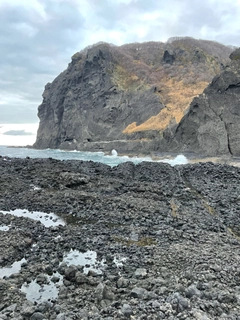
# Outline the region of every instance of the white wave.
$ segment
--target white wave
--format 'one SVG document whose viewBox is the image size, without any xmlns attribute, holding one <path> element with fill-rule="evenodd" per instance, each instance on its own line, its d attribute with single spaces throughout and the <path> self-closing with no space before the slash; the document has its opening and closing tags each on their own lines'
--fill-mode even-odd
<svg viewBox="0 0 240 320">
<path fill-rule="evenodd" d="M 160 160 L 157 162 L 162 162 L 170 164 L 171 166 L 180 165 L 186 164 L 188 163 L 188 159 L 183 155 L 178 155 L 173 159 L 166 159 Z"/>
<path fill-rule="evenodd" d="M 117 155 L 118 157 L 118 154 L 116 150 L 114 148 L 111 152 L 111 155 L 116 157 Z"/>
<path fill-rule="evenodd" d="M 111 162 L 107 164 L 113 165 L 117 165 L 117 164 L 125 162 L 130 161 L 136 164 L 140 163 L 141 162 L 158 162 L 167 163 L 171 165 L 171 166 L 187 164 L 188 163 L 188 159 L 183 155 L 177 155 L 175 158 L 171 159 L 167 159 L 153 160 L 150 156 L 142 157 L 136 157 L 138 156 L 131 157 L 124 155 L 126 156 L 118 156 L 118 153 L 114 148 L 111 153 L 111 155 L 104 155 L 104 158 L 109 160 Z"/>
</svg>

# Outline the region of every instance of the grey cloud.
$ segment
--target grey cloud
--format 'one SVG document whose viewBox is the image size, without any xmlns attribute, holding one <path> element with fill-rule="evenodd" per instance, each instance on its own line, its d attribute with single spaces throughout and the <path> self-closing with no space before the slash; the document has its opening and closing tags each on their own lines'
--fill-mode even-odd
<svg viewBox="0 0 240 320">
<path fill-rule="evenodd" d="M 37 107 L 40 103 L 43 90 L 45 84 L 52 81 L 59 73 L 65 69 L 72 55 L 86 46 L 98 41 L 108 41 L 116 44 L 145 41 L 163 41 L 170 37 L 177 36 L 190 36 L 215 40 L 227 44 L 240 45 L 239 32 L 240 4 L 234 1 L 196 0 L 174 0 L 170 1 L 142 0 L 123 1 L 117 0 L 38 0 L 44 11 L 44 15 L 33 5 L 22 5 L 20 0 L 9 1 L 0 0 L 0 96 L 6 97 L 19 96 L 17 101 L 9 99 L 6 105 L 0 104 L 0 123 L 4 121 L 10 122 L 11 115 L 17 119 L 36 121 Z M 159 18 L 146 20 L 146 14 L 152 15 L 159 12 Z M 139 28 L 145 31 L 139 33 Z"/>
<path fill-rule="evenodd" d="M 11 122 L 11 115 L 17 118 L 22 118 L 22 121 L 31 120 L 36 121 L 37 107 L 41 100 L 41 95 L 45 84 L 53 79 L 60 72 L 65 68 L 70 60 L 71 55 L 79 49 L 76 45 L 76 34 L 81 41 L 81 32 L 78 31 L 83 27 L 84 20 L 79 12 L 75 3 L 71 1 L 45 1 L 45 8 L 47 17 L 46 21 L 33 7 L 6 5 L 0 5 L 0 74 L 2 83 L 0 85 L 0 94 L 5 96 L 17 93 L 26 98 L 26 103 L 30 100 L 35 101 L 34 114 L 33 113 L 33 107 L 24 108 L 21 101 L 18 102 L 20 107 L 12 103 L 7 106 L 1 104 L 0 113 L 0 122 Z"/>
</svg>

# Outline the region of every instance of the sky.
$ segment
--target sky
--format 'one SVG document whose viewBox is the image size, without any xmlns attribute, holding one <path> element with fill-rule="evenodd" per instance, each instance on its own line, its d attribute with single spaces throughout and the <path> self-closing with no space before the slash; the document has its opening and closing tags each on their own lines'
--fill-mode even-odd
<svg viewBox="0 0 240 320">
<path fill-rule="evenodd" d="M 228 45 L 240 46 L 240 0 L 173 0 L 169 1 L 155 0 L 0 0 L 0 123 L 38 123 L 37 108 L 42 100 L 42 95 L 45 85 L 50 82 L 61 72 L 66 69 L 72 55 L 88 46 L 101 41 L 107 42 L 117 45 L 134 42 L 161 41 L 165 42 L 168 38 L 178 36 L 189 36 L 199 39 L 213 40 Z"/>
</svg>

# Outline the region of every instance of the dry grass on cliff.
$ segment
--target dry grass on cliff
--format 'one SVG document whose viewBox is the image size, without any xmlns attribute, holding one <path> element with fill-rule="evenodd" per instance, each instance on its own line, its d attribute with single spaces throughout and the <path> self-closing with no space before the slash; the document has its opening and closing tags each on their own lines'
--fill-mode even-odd
<svg viewBox="0 0 240 320">
<path fill-rule="evenodd" d="M 123 131 L 124 134 L 130 134 L 135 132 L 151 130 L 163 130 L 172 123 L 178 123 L 186 112 L 193 98 L 202 93 L 214 76 L 220 72 L 223 64 L 228 62 L 231 49 L 223 45 L 216 42 L 192 39 L 187 37 L 173 39 L 167 43 L 155 42 L 129 44 L 112 48 L 115 59 L 115 66 L 113 74 L 113 79 L 116 85 L 119 89 L 124 91 L 145 90 L 152 87 L 156 88 L 155 93 L 158 95 L 161 102 L 165 107 L 159 114 L 152 117 L 143 123 L 139 124 L 135 122 L 128 125 Z M 165 50 L 174 53 L 175 59 L 173 63 L 166 63 L 163 60 Z"/>
<path fill-rule="evenodd" d="M 196 84 L 184 84 L 182 80 L 178 82 L 171 79 L 164 82 L 164 89 L 159 93 L 159 97 L 162 102 L 165 106 L 165 108 L 161 110 L 159 114 L 150 118 L 145 122 L 139 125 L 134 122 L 127 126 L 123 132 L 125 134 L 130 134 L 135 132 L 151 130 L 163 130 L 167 128 L 171 123 L 179 123 L 189 106 L 193 98 L 202 93 L 208 83 L 203 81 Z M 160 87 L 163 88 L 163 86 Z"/>
</svg>

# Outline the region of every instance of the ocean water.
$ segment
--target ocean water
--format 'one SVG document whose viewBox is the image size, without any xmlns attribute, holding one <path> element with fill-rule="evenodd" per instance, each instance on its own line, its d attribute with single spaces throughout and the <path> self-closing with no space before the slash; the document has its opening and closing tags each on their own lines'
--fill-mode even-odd
<svg viewBox="0 0 240 320">
<path fill-rule="evenodd" d="M 66 151 L 54 149 L 37 150 L 29 148 L 23 147 L 28 145 L 31 146 L 35 141 L 37 132 L 38 124 L 0 124 L 0 155 L 3 157 L 11 157 L 24 158 L 28 157 L 33 158 L 52 158 L 60 160 L 82 160 L 86 161 L 90 160 L 96 162 L 100 162 L 111 166 L 115 166 L 124 162 L 131 161 L 135 163 L 139 163 L 143 161 L 153 162 L 165 162 L 171 164 L 172 166 L 184 164 L 188 163 L 188 159 L 184 155 L 180 155 L 173 157 L 164 158 L 164 156 L 158 155 L 158 159 L 153 160 L 151 157 L 141 157 L 119 156 L 117 150 L 112 150 L 111 154 L 105 154 L 102 152 L 92 152 L 70 151 Z"/>
</svg>

